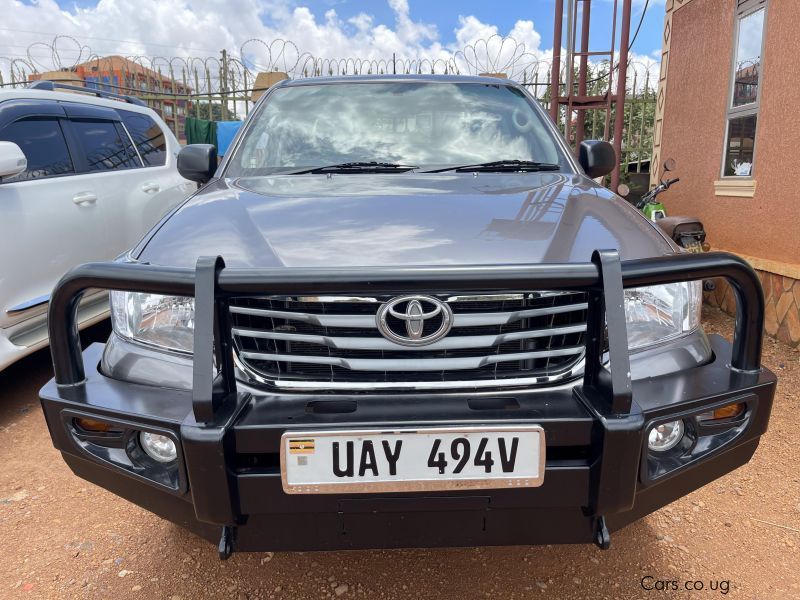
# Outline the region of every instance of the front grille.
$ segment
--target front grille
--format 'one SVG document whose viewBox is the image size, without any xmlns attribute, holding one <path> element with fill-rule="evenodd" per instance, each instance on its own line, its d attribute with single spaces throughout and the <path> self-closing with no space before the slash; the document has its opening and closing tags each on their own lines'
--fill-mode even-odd
<svg viewBox="0 0 800 600">
<path fill-rule="evenodd" d="M 582 292 L 545 292 L 494 295 L 437 295 L 438 299 L 448 304 L 453 313 L 453 326 L 446 337 L 426 346 L 406 347 L 384 338 L 376 327 L 376 311 L 391 296 L 363 298 L 339 296 L 301 297 L 280 296 L 232 298 L 230 310 L 237 356 L 243 371 L 254 381 L 281 387 L 304 388 L 368 388 L 452 387 L 511 385 L 524 380 L 526 384 L 551 383 L 572 376 L 584 356 L 588 297 Z"/>
</svg>

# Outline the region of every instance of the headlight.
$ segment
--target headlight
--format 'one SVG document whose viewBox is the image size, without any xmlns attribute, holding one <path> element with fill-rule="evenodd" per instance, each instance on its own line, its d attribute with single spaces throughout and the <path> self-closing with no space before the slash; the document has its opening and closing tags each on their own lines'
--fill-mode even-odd
<svg viewBox="0 0 800 600">
<path fill-rule="evenodd" d="M 193 352 L 194 316 L 194 299 L 190 297 L 166 296 L 154 294 L 112 291 L 110 295 L 111 302 L 112 326 L 117 334 L 127 339 L 169 350 L 189 353 Z"/>
<path fill-rule="evenodd" d="M 625 307 L 629 349 L 638 349 L 665 341 L 692 331 L 699 326 L 702 300 L 702 282 L 693 281 L 631 289 L 625 291 Z"/>
</svg>

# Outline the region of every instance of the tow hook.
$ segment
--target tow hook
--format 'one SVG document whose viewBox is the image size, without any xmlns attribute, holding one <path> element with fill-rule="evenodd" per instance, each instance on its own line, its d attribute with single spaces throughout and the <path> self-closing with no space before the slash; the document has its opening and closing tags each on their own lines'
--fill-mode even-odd
<svg viewBox="0 0 800 600">
<path fill-rule="evenodd" d="M 236 531 L 236 527 L 226 525 L 222 527 L 221 536 L 218 546 L 219 559 L 223 560 L 227 560 L 233 552 Z"/>
<path fill-rule="evenodd" d="M 609 533 L 604 516 L 600 516 L 597 521 L 597 529 L 595 535 L 595 543 L 600 549 L 605 550 L 609 549 L 611 542 Z"/>
</svg>

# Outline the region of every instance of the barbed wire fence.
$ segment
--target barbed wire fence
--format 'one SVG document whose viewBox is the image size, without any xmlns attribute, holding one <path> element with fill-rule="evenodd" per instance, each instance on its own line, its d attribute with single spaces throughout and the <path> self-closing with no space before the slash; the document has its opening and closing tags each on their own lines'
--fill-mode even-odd
<svg viewBox="0 0 800 600">
<path fill-rule="evenodd" d="M 525 86 L 547 109 L 551 96 L 551 62 L 545 55 L 528 50 L 524 44 L 511 38 L 497 35 L 475 41 L 453 52 L 441 51 L 438 56 L 408 57 L 394 54 L 390 57 L 358 57 L 336 58 L 317 56 L 302 50 L 291 40 L 248 39 L 235 52 L 221 51 L 219 56 L 100 56 L 72 36 L 58 35 L 52 41 L 31 43 L 24 55 L 0 56 L 0 88 L 26 87 L 32 80 L 44 78 L 122 94 L 135 95 L 157 110 L 179 138 L 183 138 L 183 127 L 186 116 L 210 120 L 236 120 L 245 117 L 253 107 L 258 74 L 279 72 L 293 78 L 351 75 L 399 74 L 468 75 L 491 74 L 509 78 Z M 651 153 L 659 65 L 632 61 L 628 65 L 627 93 L 622 163 L 635 165 L 634 171 L 641 172 Z M 616 65 L 605 61 L 589 65 L 590 93 L 602 94 L 615 87 Z M 584 139 L 608 138 L 606 110 L 586 111 Z M 559 126 L 562 131 L 567 109 L 562 106 Z M 562 71 L 560 95 L 564 97 L 566 76 Z"/>
</svg>

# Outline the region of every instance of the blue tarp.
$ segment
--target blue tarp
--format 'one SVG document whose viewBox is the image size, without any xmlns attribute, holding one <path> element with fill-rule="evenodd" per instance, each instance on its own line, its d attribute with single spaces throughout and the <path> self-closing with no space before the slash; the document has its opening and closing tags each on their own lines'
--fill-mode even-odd
<svg viewBox="0 0 800 600">
<path fill-rule="evenodd" d="M 216 126 L 218 154 L 225 155 L 235 135 L 242 124 L 242 121 L 217 121 Z"/>
</svg>

